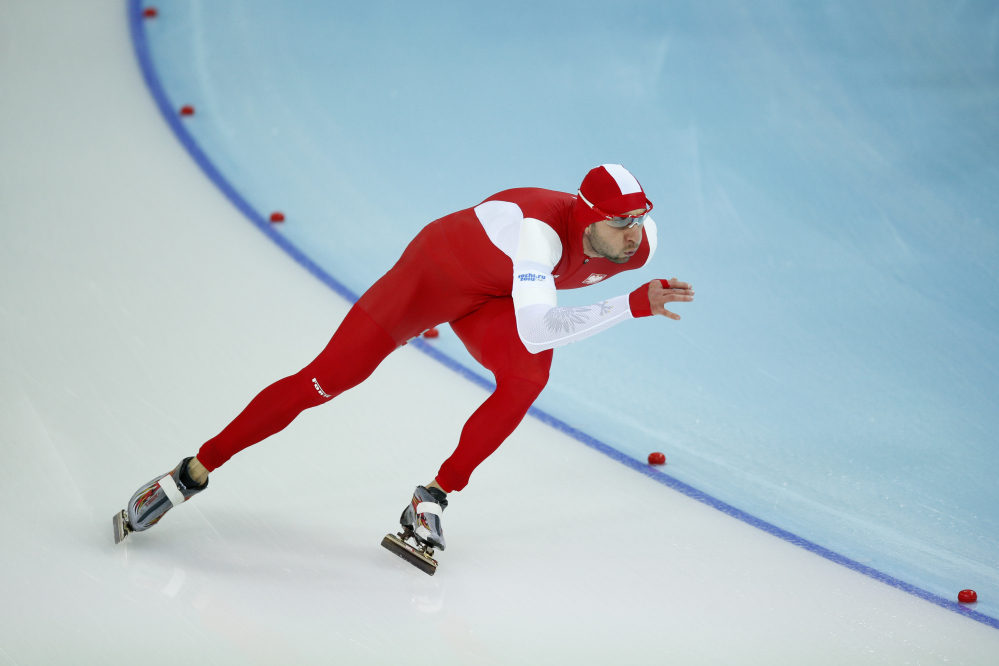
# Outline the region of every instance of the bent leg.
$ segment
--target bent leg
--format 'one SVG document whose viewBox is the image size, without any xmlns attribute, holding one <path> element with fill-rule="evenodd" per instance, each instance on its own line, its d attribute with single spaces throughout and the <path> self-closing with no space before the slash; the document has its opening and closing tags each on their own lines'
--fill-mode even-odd
<svg viewBox="0 0 999 666">
<path fill-rule="evenodd" d="M 366 379 L 389 353 L 396 349 L 396 342 L 363 310 L 355 304 L 349 312 L 326 347 L 314 361 L 297 373 L 273 383 L 258 394 L 249 404 L 221 433 L 204 444 L 197 454 L 197 459 L 210 471 L 216 469 L 238 452 L 284 429 L 304 410 L 322 404 Z"/>
<path fill-rule="evenodd" d="M 467 484 L 472 471 L 499 447 L 522 420 L 532 404 L 546 385 L 553 356 L 552 349 L 533 355 L 525 348 L 518 335 L 512 298 L 496 298 L 473 313 L 451 323 L 452 328 L 474 357 L 495 375 L 497 389 L 473 414 L 465 424 L 456 450 L 442 465 L 435 480 L 447 492 L 463 489 Z"/>
</svg>

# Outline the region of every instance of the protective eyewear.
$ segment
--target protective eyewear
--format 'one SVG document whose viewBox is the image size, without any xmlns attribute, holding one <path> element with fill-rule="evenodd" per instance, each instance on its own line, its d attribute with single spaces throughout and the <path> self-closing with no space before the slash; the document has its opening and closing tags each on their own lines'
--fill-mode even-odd
<svg viewBox="0 0 999 666">
<path fill-rule="evenodd" d="M 653 206 L 652 202 L 646 198 L 646 207 L 644 211 L 633 215 L 613 215 L 602 210 L 590 202 L 578 190 L 578 195 L 587 206 L 598 213 L 603 215 L 609 226 L 616 228 L 630 228 L 634 226 L 642 227 Z"/>
</svg>

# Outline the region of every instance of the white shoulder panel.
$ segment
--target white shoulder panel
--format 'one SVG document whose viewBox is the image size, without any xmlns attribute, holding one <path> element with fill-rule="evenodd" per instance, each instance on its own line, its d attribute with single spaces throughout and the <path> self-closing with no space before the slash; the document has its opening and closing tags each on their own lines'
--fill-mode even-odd
<svg viewBox="0 0 999 666">
<path fill-rule="evenodd" d="M 643 225 L 648 239 L 650 249 L 649 254 L 644 265 L 649 265 L 655 253 L 657 246 L 657 228 L 653 219 L 649 216 Z"/>
<path fill-rule="evenodd" d="M 512 259 L 516 253 L 518 246 L 520 227 L 524 218 L 523 213 L 519 206 L 511 202 L 497 201 L 486 201 L 473 209 L 491 242 Z"/>
<path fill-rule="evenodd" d="M 521 225 L 517 250 L 514 260 L 516 262 L 526 261 L 544 265 L 550 272 L 562 257 L 562 244 L 556 232 L 548 225 L 534 218 L 525 218 Z"/>
</svg>

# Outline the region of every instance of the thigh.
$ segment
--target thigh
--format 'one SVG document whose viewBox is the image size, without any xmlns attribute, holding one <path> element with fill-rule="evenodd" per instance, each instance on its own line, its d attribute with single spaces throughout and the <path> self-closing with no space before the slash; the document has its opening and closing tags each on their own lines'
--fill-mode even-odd
<svg viewBox="0 0 999 666">
<path fill-rule="evenodd" d="M 451 257 L 441 232 L 439 223 L 435 222 L 425 227 L 410 244 L 396 264 L 361 296 L 357 304 L 400 345 L 431 327 L 459 318 L 477 308 L 488 298 Z"/>
<path fill-rule="evenodd" d="M 512 297 L 498 297 L 491 299 L 481 307 L 471 313 L 451 322 L 451 327 L 473 357 L 494 374 L 498 382 L 509 377 L 521 378 L 543 386 L 547 383 L 554 351 L 548 350 L 535 354 L 530 353 L 523 344 L 517 331 L 516 319 Z"/>
</svg>

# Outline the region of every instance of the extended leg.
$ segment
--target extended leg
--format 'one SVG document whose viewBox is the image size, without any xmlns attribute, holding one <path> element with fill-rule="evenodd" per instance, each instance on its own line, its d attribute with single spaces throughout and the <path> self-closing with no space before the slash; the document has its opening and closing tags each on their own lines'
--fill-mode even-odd
<svg viewBox="0 0 999 666">
<path fill-rule="evenodd" d="M 204 444 L 196 457 L 209 472 L 216 469 L 238 452 L 284 429 L 304 410 L 322 404 L 366 379 L 389 353 L 396 349 L 396 342 L 361 309 L 354 305 L 322 353 L 304 369 L 265 388 L 248 405 L 221 433 Z"/>
<path fill-rule="evenodd" d="M 123 539 L 128 532 L 151 526 L 170 508 L 207 485 L 209 472 L 219 467 L 236 453 L 284 429 L 304 410 L 323 403 L 365 380 L 389 353 L 419 333 L 444 321 L 452 321 L 475 309 L 488 299 L 458 266 L 443 236 L 439 221 L 426 226 L 409 245 L 398 262 L 366 292 L 350 311 L 322 353 L 304 369 L 267 387 L 220 433 L 202 446 L 196 457 L 187 458 L 170 474 L 162 475 L 132 497 L 138 508 L 155 508 L 158 514 L 136 513 L 135 525 L 127 512 L 119 512 L 113 519 L 116 541 Z M 176 474 L 178 480 L 172 484 L 169 480 Z"/>
</svg>

